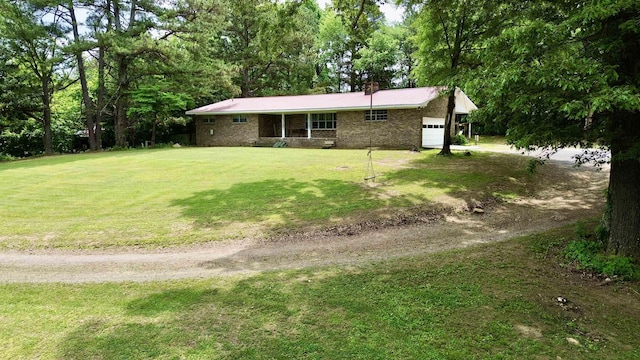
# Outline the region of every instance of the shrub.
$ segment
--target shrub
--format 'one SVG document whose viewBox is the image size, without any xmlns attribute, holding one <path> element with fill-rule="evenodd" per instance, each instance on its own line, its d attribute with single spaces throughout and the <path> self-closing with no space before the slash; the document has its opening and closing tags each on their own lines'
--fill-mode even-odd
<svg viewBox="0 0 640 360">
<path fill-rule="evenodd" d="M 452 144 L 455 145 L 463 145 L 467 144 L 467 140 L 465 136 L 461 134 L 459 134 L 452 137 Z"/>
<path fill-rule="evenodd" d="M 618 276 L 630 280 L 640 278 L 640 268 L 632 263 L 629 258 L 619 256 L 602 254 L 604 248 L 602 243 L 581 239 L 572 242 L 568 244 L 565 250 L 565 258 L 570 261 L 576 263 L 578 269 L 584 269 L 608 276 Z"/>
<path fill-rule="evenodd" d="M 0 153 L 0 162 L 11 161 L 15 160 L 17 159 L 13 156 L 8 154 Z"/>
<path fill-rule="evenodd" d="M 526 167 L 526 171 L 530 174 L 534 174 L 536 171 L 537 167 L 545 164 L 544 160 L 537 158 L 531 158 L 527 163 Z"/>
</svg>

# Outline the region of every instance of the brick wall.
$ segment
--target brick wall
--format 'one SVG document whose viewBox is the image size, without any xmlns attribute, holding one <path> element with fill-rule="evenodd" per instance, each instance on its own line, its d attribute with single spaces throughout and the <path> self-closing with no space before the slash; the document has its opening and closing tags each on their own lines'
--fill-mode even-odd
<svg viewBox="0 0 640 360">
<path fill-rule="evenodd" d="M 430 102 L 425 109 L 408 109 L 388 110 L 388 119 L 384 121 L 365 121 L 365 111 L 349 112 L 340 112 L 337 116 L 337 143 L 339 147 L 348 148 L 363 148 L 369 146 L 369 138 L 371 134 L 371 143 L 375 147 L 398 149 L 407 149 L 422 146 L 422 117 L 445 117 L 446 111 L 446 97 L 441 97 Z"/>
<path fill-rule="evenodd" d="M 216 115 L 214 123 L 205 123 L 205 117 L 196 116 L 196 144 L 199 146 L 249 146 L 258 140 L 258 115 L 254 114 L 246 115 L 247 123 L 232 123 L 232 115 Z M 210 133 L 213 129 L 213 135 Z"/>
</svg>

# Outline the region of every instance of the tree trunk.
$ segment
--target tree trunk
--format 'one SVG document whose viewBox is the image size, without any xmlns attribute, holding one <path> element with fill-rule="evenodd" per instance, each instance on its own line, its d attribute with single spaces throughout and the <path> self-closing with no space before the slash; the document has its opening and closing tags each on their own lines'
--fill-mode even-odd
<svg viewBox="0 0 640 360">
<path fill-rule="evenodd" d="M 51 87 L 50 80 L 45 76 L 41 79 L 42 91 L 43 115 L 44 143 L 45 155 L 52 155 L 53 153 L 52 133 L 51 128 L 51 110 L 50 106 L 51 94 L 50 95 Z"/>
<path fill-rule="evenodd" d="M 439 155 L 451 155 L 451 147 L 452 139 L 451 134 L 454 114 L 455 104 L 455 87 L 453 87 L 449 94 L 448 98 L 447 109 L 447 113 L 445 119 L 445 127 L 443 143 L 442 149 Z"/>
<path fill-rule="evenodd" d="M 127 61 L 124 55 L 119 55 L 117 63 L 118 65 L 118 97 L 116 103 L 116 111 L 114 123 L 115 131 L 115 137 L 116 145 L 123 148 L 127 147 L 127 116 L 126 118 L 128 84 L 127 75 Z"/>
<path fill-rule="evenodd" d="M 155 148 L 156 134 L 156 124 L 157 120 L 154 120 L 152 124 L 151 144 L 151 148 Z"/>
<path fill-rule="evenodd" d="M 83 51 L 77 48 L 75 55 L 77 63 L 78 73 L 80 80 L 82 93 L 82 97 L 85 109 L 86 122 L 87 126 L 89 143 L 89 148 L 93 151 L 98 150 L 95 133 L 96 129 L 93 107 L 93 103 L 90 97 L 83 57 L 82 58 Z M 68 2 L 68 8 L 71 20 L 74 39 L 74 44 L 79 45 L 80 39 L 77 21 L 73 4 L 73 0 Z"/>
<path fill-rule="evenodd" d="M 103 118 L 102 115 L 104 110 L 106 106 L 105 101 L 105 53 L 104 44 L 100 44 L 98 54 L 98 97 L 97 101 L 96 122 L 96 129 L 95 134 L 97 151 L 98 150 L 102 149 L 101 130 Z"/>
<path fill-rule="evenodd" d="M 354 69 L 353 64 L 354 59 L 352 57 L 351 62 L 351 64 L 349 66 L 350 92 L 356 92 L 357 90 L 356 83 L 357 79 L 357 75 Z"/>
<path fill-rule="evenodd" d="M 616 113 L 613 121 L 612 156 L 610 175 L 609 192 L 611 209 L 610 228 L 610 234 L 607 251 L 614 254 L 630 257 L 636 261 L 640 262 L 640 160 L 638 152 L 633 153 L 633 145 L 637 147 L 640 142 L 640 119 L 637 113 L 620 111 Z"/>
<path fill-rule="evenodd" d="M 116 54 L 117 78 L 117 82 L 118 86 L 116 91 L 117 95 L 116 106 L 114 117 L 115 145 L 123 148 L 127 147 L 127 114 L 126 114 L 128 102 L 128 62 L 127 56 L 124 54 Z M 119 0 L 113 0 L 113 19 L 116 31 L 120 35 L 123 33 L 121 5 Z M 135 25 L 133 24 L 129 24 L 129 28 Z"/>
<path fill-rule="evenodd" d="M 251 88 L 249 71 L 248 66 L 244 65 L 241 71 L 242 80 L 241 87 L 241 97 L 244 98 L 248 98 L 250 95 L 250 86 Z"/>
</svg>

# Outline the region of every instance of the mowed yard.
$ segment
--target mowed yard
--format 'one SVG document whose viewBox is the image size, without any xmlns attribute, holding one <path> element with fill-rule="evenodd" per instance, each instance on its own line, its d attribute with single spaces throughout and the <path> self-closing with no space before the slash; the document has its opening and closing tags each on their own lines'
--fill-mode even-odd
<svg viewBox="0 0 640 360">
<path fill-rule="evenodd" d="M 458 250 L 350 267 L 334 267 L 268 272 L 257 275 L 159 282 L 84 284 L 0 284 L 0 359 L 418 359 L 640 359 L 640 284 L 617 281 L 601 287 L 599 279 L 586 276 L 566 265 L 559 254 L 563 246 L 574 236 L 572 226 L 546 233 Z M 569 300 L 565 305 L 556 301 L 559 296 Z"/>
<path fill-rule="evenodd" d="M 640 359 L 640 283 L 616 280 L 601 286 L 601 279 L 575 269 L 562 258 L 562 248 L 575 237 L 573 225 L 538 234 L 463 249 L 348 265 L 263 272 L 259 274 L 165 281 L 71 284 L 0 283 L 0 359 L 542 359 Z M 131 246 L 153 248 L 199 243 L 239 237 L 267 236 L 380 219 L 399 212 L 460 209 L 485 200 L 531 198 L 567 179 L 555 177 L 557 168 L 543 167 L 535 175 L 525 172 L 526 158 L 483 152 L 441 159 L 435 152 L 374 151 L 376 183 L 365 185 L 367 159 L 365 150 L 320 150 L 253 148 L 182 148 L 60 156 L 0 164 L 0 250 L 11 254 L 16 250 L 75 254 L 80 248 L 100 253 L 127 252 Z M 559 295 L 569 301 L 559 304 Z"/>
<path fill-rule="evenodd" d="M 459 155 L 446 159 L 436 156 L 436 150 L 417 153 L 405 151 L 373 151 L 376 184 L 365 184 L 364 178 L 367 174 L 367 150 L 321 150 L 254 148 L 182 148 L 176 149 L 141 150 L 60 156 L 5 163 L 0 163 L 0 220 L 0 249 L 84 249 L 132 246 L 149 248 L 198 243 L 233 238 L 272 236 L 281 232 L 302 231 L 381 217 L 389 214 L 391 209 L 404 210 L 419 207 L 459 206 L 493 197 L 508 197 L 533 190 L 540 176 L 526 173 L 524 158 L 499 154 L 475 153 L 470 157 Z"/>
</svg>

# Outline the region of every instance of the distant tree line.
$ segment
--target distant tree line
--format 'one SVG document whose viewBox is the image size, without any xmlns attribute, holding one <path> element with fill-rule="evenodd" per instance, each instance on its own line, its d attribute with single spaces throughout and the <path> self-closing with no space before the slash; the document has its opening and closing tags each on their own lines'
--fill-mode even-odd
<svg viewBox="0 0 640 360">
<path fill-rule="evenodd" d="M 182 115 L 187 108 L 232 97 L 360 91 L 367 80 L 373 78 L 387 88 L 416 86 L 411 74 L 413 64 L 410 27 L 405 24 L 386 25 L 378 3 L 371 0 L 337 0 L 322 11 L 314 0 L 294 1 L 246 0 L 182 0 L 174 2 L 159 2 L 148 0 L 0 0 L 0 153 L 21 157 L 42 153 L 48 154 L 69 152 L 81 145 L 72 143 L 84 138 L 87 150 L 98 150 L 105 146 L 122 148 L 168 136 L 171 130 L 186 125 L 190 120 Z"/>
</svg>

